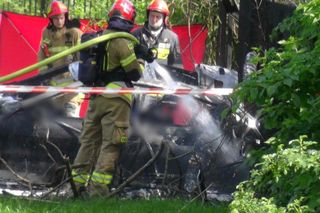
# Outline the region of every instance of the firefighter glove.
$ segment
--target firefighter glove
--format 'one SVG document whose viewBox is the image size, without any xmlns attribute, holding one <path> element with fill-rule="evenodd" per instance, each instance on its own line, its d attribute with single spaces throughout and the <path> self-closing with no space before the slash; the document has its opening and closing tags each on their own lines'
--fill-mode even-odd
<svg viewBox="0 0 320 213">
<path fill-rule="evenodd" d="M 138 59 L 139 58 L 140 58 L 148 62 L 148 63 L 152 63 L 156 58 L 156 55 L 152 49 L 148 49 L 145 45 L 139 44 L 134 47 L 134 49 L 135 53 Z"/>
</svg>

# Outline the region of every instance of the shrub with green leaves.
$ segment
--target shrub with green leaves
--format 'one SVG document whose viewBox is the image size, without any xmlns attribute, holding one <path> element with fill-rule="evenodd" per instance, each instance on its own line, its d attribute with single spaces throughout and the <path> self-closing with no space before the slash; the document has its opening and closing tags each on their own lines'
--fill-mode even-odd
<svg viewBox="0 0 320 213">
<path fill-rule="evenodd" d="M 299 135 L 308 135 L 310 139 L 320 140 L 320 134 L 320 76 L 320 0 L 313 0 L 306 4 L 300 4 L 293 16 L 287 19 L 277 27 L 276 33 L 285 33 L 290 32 L 290 36 L 285 40 L 279 42 L 280 48 L 267 50 L 264 55 L 256 59 L 260 64 L 262 68 L 255 73 L 248 77 L 248 79 L 239 85 L 238 91 L 234 95 L 235 99 L 238 104 L 242 102 L 254 103 L 260 109 L 258 113 L 263 119 L 263 123 L 266 128 L 279 130 L 277 136 L 287 141 L 299 137 Z"/>
<path fill-rule="evenodd" d="M 240 184 L 234 194 L 234 200 L 230 205 L 230 211 L 235 212 L 320 212 L 320 143 L 314 141 L 320 141 L 320 59 L 320 0 L 313 0 L 305 4 L 300 4 L 293 15 L 279 25 L 273 35 L 280 34 L 291 34 L 288 38 L 279 42 L 279 48 L 272 48 L 253 60 L 260 64 L 261 69 L 249 76 L 246 81 L 240 84 L 233 96 L 236 106 L 244 102 L 247 106 L 254 105 L 258 108 L 257 114 L 261 119 L 265 128 L 276 130 L 275 137 L 267 141 L 268 148 L 251 154 L 248 159 L 260 160 L 252 172 L 249 180 Z"/>
<path fill-rule="evenodd" d="M 290 141 L 289 147 L 285 149 L 283 145 L 279 145 L 277 151 L 272 154 L 264 155 L 261 161 L 251 173 L 251 179 L 238 185 L 238 191 L 234 194 L 235 198 L 229 207 L 235 212 L 285 212 L 285 210 L 296 212 L 320 212 L 320 151 L 313 148 L 318 142 L 310 141 L 306 141 L 306 136 L 302 136 L 298 139 Z M 267 143 L 279 144 L 276 138 L 271 138 Z"/>
</svg>

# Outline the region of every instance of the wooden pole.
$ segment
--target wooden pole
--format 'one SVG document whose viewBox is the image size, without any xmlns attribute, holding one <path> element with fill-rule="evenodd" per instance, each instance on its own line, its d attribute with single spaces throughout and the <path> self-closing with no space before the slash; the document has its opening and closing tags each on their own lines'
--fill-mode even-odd
<svg viewBox="0 0 320 213">
<path fill-rule="evenodd" d="M 216 57 L 217 65 L 224 67 L 226 67 L 227 56 L 226 51 L 226 39 L 227 41 L 226 28 L 227 23 L 226 20 L 226 12 L 223 3 L 220 1 L 219 0 L 218 6 L 219 10 L 218 8 L 219 17 L 221 22 L 219 26 L 218 33 L 217 43 L 218 42 L 216 53 Z"/>
<path fill-rule="evenodd" d="M 240 83 L 243 79 L 243 67 L 245 60 L 246 54 L 249 50 L 250 46 L 250 41 L 251 35 L 250 37 L 251 31 L 251 27 L 252 7 L 251 0 L 242 0 L 240 1 L 239 22 L 239 42 L 237 54 L 238 75 L 238 80 Z"/>
<path fill-rule="evenodd" d="M 92 4 L 92 0 L 90 0 L 89 5 L 89 17 L 92 18 L 91 16 Z"/>
<path fill-rule="evenodd" d="M 46 6 L 45 0 L 41 0 L 40 10 L 41 16 L 44 16 L 45 12 L 46 14 L 45 4 Z"/>
<path fill-rule="evenodd" d="M 38 3 L 37 5 L 38 1 L 39 0 L 35 0 L 34 9 L 34 15 L 37 15 L 37 9 Z"/>
<path fill-rule="evenodd" d="M 32 0 L 29 0 L 29 14 L 31 14 L 32 10 Z"/>
</svg>

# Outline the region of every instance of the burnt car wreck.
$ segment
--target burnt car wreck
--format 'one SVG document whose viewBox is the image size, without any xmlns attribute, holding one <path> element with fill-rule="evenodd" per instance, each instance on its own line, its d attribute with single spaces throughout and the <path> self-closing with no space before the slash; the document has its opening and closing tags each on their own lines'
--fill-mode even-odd
<svg viewBox="0 0 320 213">
<path fill-rule="evenodd" d="M 199 195 L 204 199 L 227 201 L 231 199 L 231 194 L 239 182 L 248 178 L 250 169 L 245 160 L 247 151 L 263 140 L 258 130 L 258 121 L 243 109 L 238 109 L 236 113 L 231 113 L 232 102 L 227 96 L 187 95 L 136 95 L 131 118 L 131 132 L 128 143 L 123 147 L 117 167 L 117 172 L 113 181 L 113 194 L 118 194 L 122 197 L 141 197 L 148 198 L 154 196 L 168 197 L 181 196 L 193 197 Z M 39 95 L 29 94 L 2 94 L 0 103 L 1 109 L 0 136 L 0 176 L 1 192 L 6 193 L 40 197 L 55 196 L 63 196 L 63 186 L 72 183 L 71 168 L 82 166 L 72 164 L 80 145 L 78 139 L 81 131 L 82 119 L 78 118 L 68 117 L 62 111 L 51 104 L 50 100 L 59 94 L 43 94 Z M 147 68 L 146 76 L 135 84 L 135 88 L 213 88 L 219 86 L 235 87 L 237 83 L 237 75 L 235 71 L 216 66 L 198 65 L 195 73 L 172 67 L 163 67 L 156 64 L 150 64 Z M 39 84 L 53 72 L 49 72 L 43 75 L 25 81 L 24 84 Z"/>
</svg>

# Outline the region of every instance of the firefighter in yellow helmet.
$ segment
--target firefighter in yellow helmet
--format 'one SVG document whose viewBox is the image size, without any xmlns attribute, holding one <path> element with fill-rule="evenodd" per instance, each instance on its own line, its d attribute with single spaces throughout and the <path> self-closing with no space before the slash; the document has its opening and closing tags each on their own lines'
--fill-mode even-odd
<svg viewBox="0 0 320 213">
<path fill-rule="evenodd" d="M 48 14 L 49 22 L 48 26 L 44 29 L 42 33 L 42 37 L 38 54 L 38 60 L 40 61 L 44 59 L 52 56 L 67 49 L 80 43 L 80 40 L 82 33 L 79 28 L 80 26 L 80 22 L 75 22 L 75 20 L 69 20 L 68 13 L 68 8 L 62 2 L 58 1 L 52 1 L 48 8 Z M 76 95 L 72 94 L 68 94 L 58 98 L 55 101 L 56 105 L 63 106 L 67 113 L 67 114 L 74 117 L 78 117 L 78 113 L 75 111 L 80 109 L 80 105 L 84 96 L 83 94 Z M 70 73 L 65 73 L 54 77 L 50 80 L 49 84 L 53 86 L 66 86 L 74 81 L 72 79 Z M 76 53 L 65 57 L 54 62 L 43 69 L 42 70 L 49 68 L 54 68 L 70 64 L 71 62 L 79 60 L 79 54 Z"/>
<path fill-rule="evenodd" d="M 128 138 L 129 117 L 131 109 L 132 94 L 123 95 L 117 94 L 109 95 L 96 95 L 91 97 L 87 113 L 80 138 L 81 145 L 74 162 L 75 165 L 88 165 L 79 169 L 73 170 L 73 179 L 79 189 L 85 186 L 90 196 L 100 195 L 102 196 L 108 194 L 109 190 L 109 185 L 112 181 L 116 163 L 119 157 L 119 153 L 121 146 L 127 142 Z M 102 72 L 105 77 L 103 80 L 106 87 L 113 88 L 132 87 L 132 81 L 139 80 L 143 67 L 139 64 L 135 54 L 133 44 L 130 40 L 123 38 L 116 38 L 107 42 L 105 48 L 105 60 L 103 64 Z M 133 27 L 136 13 L 133 4 L 128 0 L 117 0 L 113 5 L 108 15 L 109 16 L 108 27 L 103 33 L 106 34 L 111 34 L 115 32 L 125 32 L 129 33 Z"/>
</svg>

